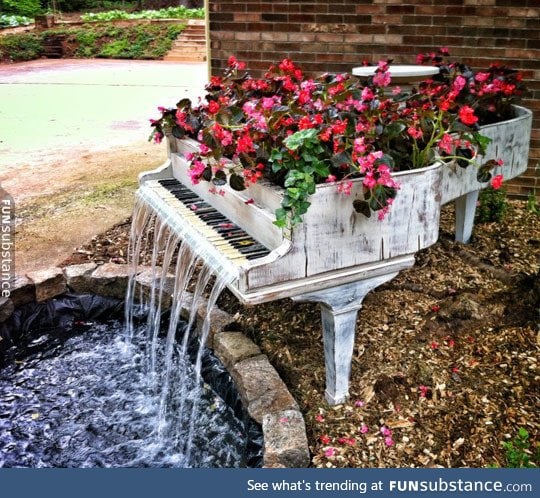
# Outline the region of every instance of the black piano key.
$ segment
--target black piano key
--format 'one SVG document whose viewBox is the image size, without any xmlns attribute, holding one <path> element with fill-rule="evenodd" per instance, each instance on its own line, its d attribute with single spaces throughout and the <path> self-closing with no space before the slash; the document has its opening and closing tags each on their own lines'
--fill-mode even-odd
<svg viewBox="0 0 540 498">
<path fill-rule="evenodd" d="M 240 227 L 232 222 L 226 217 L 188 188 L 175 179 L 162 179 L 157 182 L 162 186 L 184 205 L 193 211 L 193 213 L 203 221 L 217 233 L 223 237 L 230 245 L 249 260 L 256 259 L 268 255 L 271 251 L 255 240 Z"/>
</svg>

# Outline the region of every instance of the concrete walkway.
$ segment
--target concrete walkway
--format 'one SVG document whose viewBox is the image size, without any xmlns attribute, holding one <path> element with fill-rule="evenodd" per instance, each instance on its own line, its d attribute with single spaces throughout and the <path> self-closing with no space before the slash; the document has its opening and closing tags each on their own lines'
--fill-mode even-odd
<svg viewBox="0 0 540 498">
<path fill-rule="evenodd" d="M 147 139 L 150 130 L 148 119 L 158 117 L 157 106 L 173 106 L 180 98 L 188 97 L 194 100 L 203 93 L 207 77 L 207 63 L 178 63 L 158 61 L 93 60 L 42 60 L 0 66 L 0 172 L 32 159 L 39 161 L 79 147 L 92 150 L 110 148 L 114 146 Z"/>
<path fill-rule="evenodd" d="M 16 208 L 15 260 L 18 273 L 50 267 L 63 261 L 75 248 L 130 215 L 139 172 L 156 168 L 165 161 L 165 144 L 155 145 L 147 141 L 150 132 L 149 119 L 159 117 L 158 106 L 173 106 L 180 98 L 188 97 L 195 101 L 203 94 L 207 76 L 207 63 L 185 63 L 153 61 L 83 60 L 40 60 L 31 62 L 0 66 L 0 186 L 14 197 Z"/>
</svg>

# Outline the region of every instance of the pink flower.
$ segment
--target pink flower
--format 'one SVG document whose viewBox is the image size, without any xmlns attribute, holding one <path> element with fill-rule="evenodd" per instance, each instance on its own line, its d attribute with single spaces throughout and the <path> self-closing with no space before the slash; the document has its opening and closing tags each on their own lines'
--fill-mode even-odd
<svg viewBox="0 0 540 498">
<path fill-rule="evenodd" d="M 210 114 L 216 114 L 220 109 L 221 108 L 219 104 L 215 101 L 210 101 L 208 105 L 208 110 Z"/>
<path fill-rule="evenodd" d="M 395 443 L 391 436 L 388 436 L 384 439 L 386 446 L 390 447 L 394 445 Z"/>
<path fill-rule="evenodd" d="M 318 422 L 324 422 L 325 419 L 323 415 L 319 414 L 318 413 L 315 417 L 315 420 Z"/>
<path fill-rule="evenodd" d="M 203 173 L 205 169 L 205 164 L 198 160 L 195 160 L 191 165 L 187 172 L 191 180 L 191 181 L 194 185 L 198 184 Z"/>
<path fill-rule="evenodd" d="M 326 178 L 325 182 L 328 183 L 334 183 L 336 180 L 336 176 L 331 174 Z"/>
<path fill-rule="evenodd" d="M 474 115 L 474 109 L 468 106 L 465 105 L 460 108 L 459 113 L 459 117 L 460 119 L 465 125 L 470 126 L 474 125 L 478 120 L 478 117 Z"/>
<path fill-rule="evenodd" d="M 491 180 L 491 185 L 493 189 L 497 190 L 501 188 L 503 181 L 503 175 L 499 175 L 501 174 L 497 175 Z"/>
<path fill-rule="evenodd" d="M 159 144 L 161 143 L 163 138 L 163 134 L 159 132 L 156 132 L 154 135 L 154 143 Z"/>
<path fill-rule="evenodd" d="M 324 453 L 325 456 L 328 457 L 333 457 L 336 453 L 336 452 L 335 448 L 331 447 L 327 449 L 326 449 Z"/>
<path fill-rule="evenodd" d="M 275 98 L 263 97 L 262 101 L 262 105 L 263 109 L 267 110 L 271 110 L 276 103 L 274 99 Z"/>
<path fill-rule="evenodd" d="M 422 138 L 423 134 L 422 130 L 413 126 L 412 126 L 407 129 L 408 134 L 413 138 L 416 139 Z"/>
<path fill-rule="evenodd" d="M 365 434 L 369 432 L 369 427 L 365 424 L 363 422 L 359 429 L 359 431 L 361 434 Z"/>
<path fill-rule="evenodd" d="M 200 142 L 199 147 L 200 154 L 204 156 L 208 154 L 212 150 L 205 144 Z"/>
<path fill-rule="evenodd" d="M 360 400 L 356 400 L 354 404 L 355 407 L 359 407 L 360 408 L 365 406 L 365 403 L 364 402 Z"/>
<path fill-rule="evenodd" d="M 454 81 L 453 84 L 453 90 L 457 92 L 458 93 L 464 88 L 466 84 L 466 80 L 463 76 L 459 75 L 458 75 Z"/>
<path fill-rule="evenodd" d="M 228 64 L 230 67 L 242 70 L 246 67 L 245 63 L 241 62 L 238 61 L 235 56 L 231 55 L 228 60 Z"/>
<path fill-rule="evenodd" d="M 445 133 L 438 143 L 439 148 L 443 151 L 448 154 L 451 154 L 453 149 L 453 142 L 454 142 L 451 136 L 447 133 Z"/>
<path fill-rule="evenodd" d="M 385 71 L 381 72 L 377 72 L 373 77 L 373 83 L 377 86 L 381 87 L 385 87 L 389 85 L 391 81 L 391 77 L 389 73 Z"/>
<path fill-rule="evenodd" d="M 352 181 L 341 181 L 337 186 L 337 192 L 348 196 L 351 195 L 351 192 L 353 184 Z"/>
<path fill-rule="evenodd" d="M 401 92 L 401 88 L 399 86 L 395 86 L 392 91 L 392 94 L 395 95 L 399 95 Z"/>
<path fill-rule="evenodd" d="M 424 385 L 417 386 L 420 393 L 420 397 L 425 398 L 430 389 L 430 388 Z"/>
<path fill-rule="evenodd" d="M 391 429 L 390 429 L 384 425 L 383 424 L 380 429 L 381 434 L 387 437 L 392 435 L 392 433 Z"/>
<path fill-rule="evenodd" d="M 329 444 L 331 440 L 329 436 L 327 435 L 321 435 L 319 438 L 320 442 L 325 445 Z"/>
<path fill-rule="evenodd" d="M 368 101 L 373 100 L 373 99 L 375 96 L 373 92 L 369 87 L 364 87 L 366 88 L 363 88 L 361 96 L 363 100 Z"/>
</svg>

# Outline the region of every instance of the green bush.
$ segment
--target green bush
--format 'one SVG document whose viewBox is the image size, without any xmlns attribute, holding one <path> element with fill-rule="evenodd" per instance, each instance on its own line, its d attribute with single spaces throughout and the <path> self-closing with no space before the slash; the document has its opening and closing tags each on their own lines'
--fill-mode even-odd
<svg viewBox="0 0 540 498">
<path fill-rule="evenodd" d="M 0 37 L 0 60 L 25 61 L 31 60 L 39 58 L 43 53 L 42 36 L 31 33 L 23 33 L 25 34 L 12 35 L 8 35 Z"/>
<path fill-rule="evenodd" d="M 32 17 L 41 12 L 41 7 L 40 0 L 0 0 L 0 14 L 10 14 L 29 17 Z"/>
<path fill-rule="evenodd" d="M 96 25 L 74 28 L 60 28 L 48 30 L 39 34 L 33 33 L 11 35 L 0 38 L 0 59 L 16 61 L 30 60 L 40 57 L 44 52 L 42 47 L 43 39 L 52 35 L 61 35 L 65 36 L 66 57 L 93 57 L 135 59 L 157 59 L 163 57 L 170 49 L 173 42 L 186 26 L 178 25 L 145 24 L 122 27 L 107 25 Z"/>
<path fill-rule="evenodd" d="M 530 439 L 528 431 L 524 428 L 520 427 L 517 434 L 512 441 L 503 443 L 503 448 L 505 452 L 506 467 L 513 468 L 531 468 L 536 467 L 534 461 L 535 459 L 537 463 L 540 456 L 540 447 L 537 446 L 535 451 Z"/>
<path fill-rule="evenodd" d="M 497 189 L 493 189 L 492 187 L 488 187 L 480 192 L 479 197 L 479 204 L 476 213 L 476 222 L 481 223 L 500 222 L 504 220 L 508 207 L 506 192 L 505 188 Z"/>
<path fill-rule="evenodd" d="M 183 6 L 178 7 L 173 7 L 157 10 L 146 10 L 139 12 L 129 13 L 123 10 L 113 10 L 105 12 L 91 13 L 84 14 L 80 17 L 84 21 L 107 21 L 131 19 L 200 19 L 204 18 L 204 9 L 189 9 Z"/>
<path fill-rule="evenodd" d="M 33 20 L 25 16 L 0 14 L 0 28 L 15 27 L 23 25 L 27 25 L 32 24 Z"/>
</svg>

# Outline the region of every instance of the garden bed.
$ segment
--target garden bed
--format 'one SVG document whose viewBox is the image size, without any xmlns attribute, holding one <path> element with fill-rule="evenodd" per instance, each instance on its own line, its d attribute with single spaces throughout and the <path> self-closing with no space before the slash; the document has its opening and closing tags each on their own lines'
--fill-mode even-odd
<svg viewBox="0 0 540 498">
<path fill-rule="evenodd" d="M 109 23 L 93 23 L 89 25 L 70 27 L 60 27 L 38 32 L 34 31 L 11 35 L 6 35 L 0 38 L 0 61 L 9 62 L 25 61 L 39 58 L 47 55 L 47 45 L 50 39 L 57 39 L 61 45 L 60 57 L 69 58 L 88 58 L 93 57 L 131 59 L 161 59 L 171 48 L 174 41 L 186 26 L 179 21 L 150 23 L 143 21 L 126 26 L 119 26 Z"/>
</svg>

